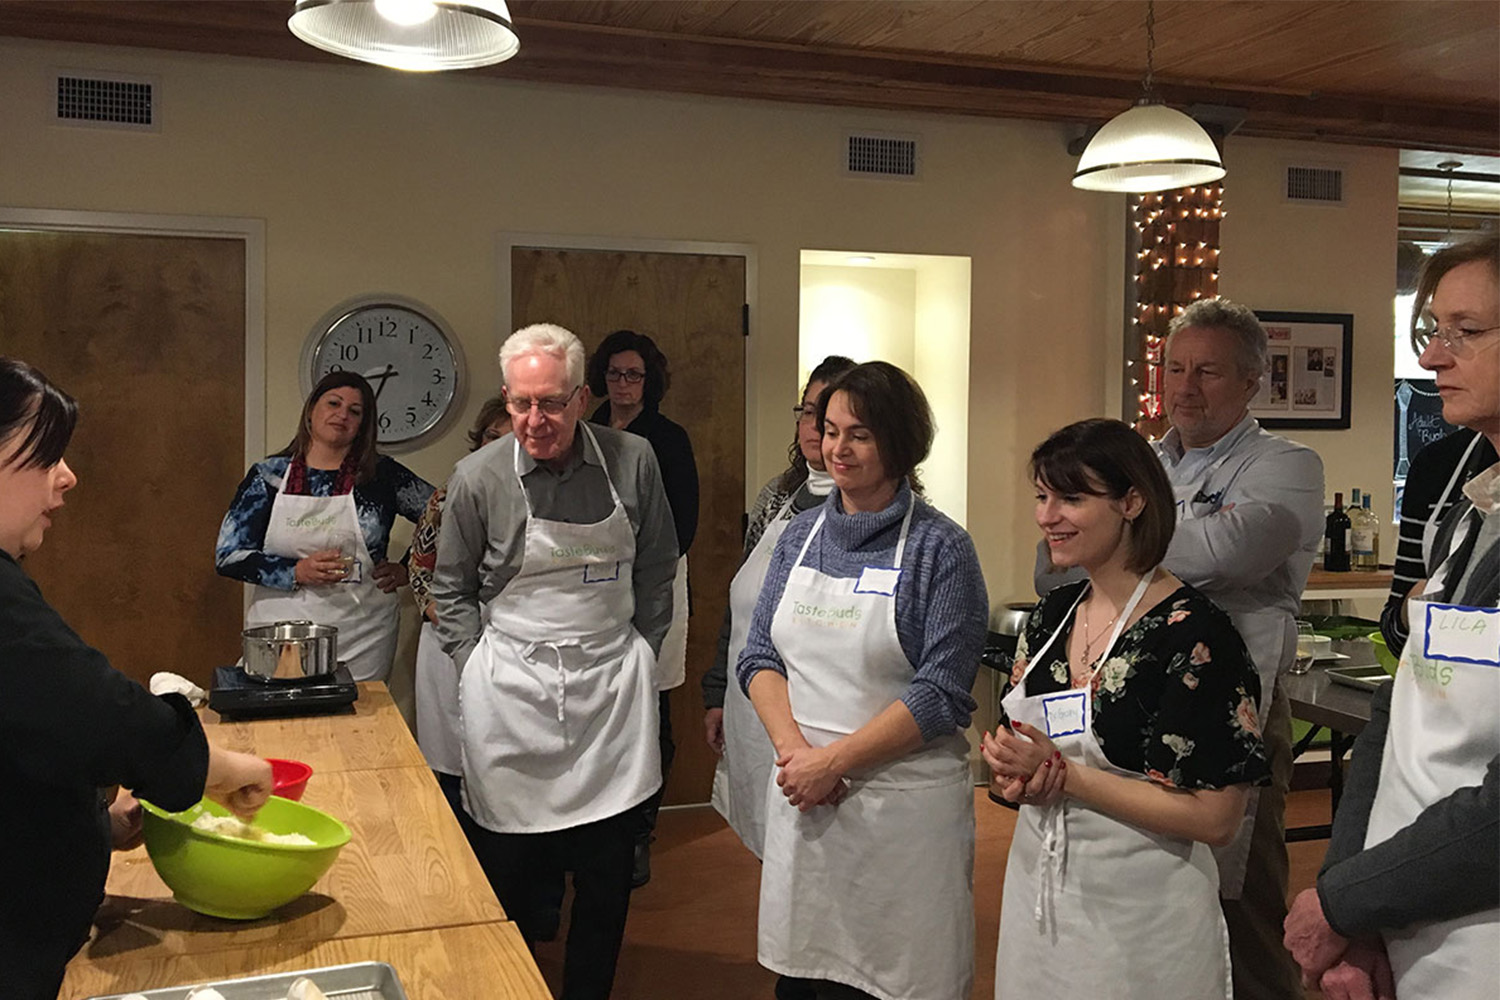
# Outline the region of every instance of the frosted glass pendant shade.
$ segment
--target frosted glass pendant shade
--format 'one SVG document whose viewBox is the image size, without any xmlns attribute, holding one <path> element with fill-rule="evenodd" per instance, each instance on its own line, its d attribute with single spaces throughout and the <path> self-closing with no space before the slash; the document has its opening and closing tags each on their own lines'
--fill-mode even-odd
<svg viewBox="0 0 1500 1000">
<path fill-rule="evenodd" d="M 1142 102 L 1112 119 L 1099 130 L 1081 156 L 1072 182 L 1074 187 L 1087 190 L 1138 193 L 1159 191 L 1213 182 L 1226 174 L 1219 154 L 1210 136 L 1189 116 L 1162 104 Z"/>
<path fill-rule="evenodd" d="M 432 71 L 471 68 L 501 62 L 514 56 L 520 48 L 505 0 L 299 0 L 287 24 L 294 35 L 317 48 L 358 60 L 409 71 Z"/>
</svg>

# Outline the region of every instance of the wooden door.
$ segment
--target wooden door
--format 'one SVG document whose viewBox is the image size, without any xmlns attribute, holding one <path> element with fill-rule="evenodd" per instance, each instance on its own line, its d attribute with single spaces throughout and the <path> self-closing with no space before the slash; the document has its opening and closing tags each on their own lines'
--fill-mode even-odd
<svg viewBox="0 0 1500 1000">
<path fill-rule="evenodd" d="M 624 328 L 650 335 L 669 360 L 673 381 L 660 410 L 687 430 L 693 446 L 700 484 L 700 507 L 697 533 L 689 554 L 691 609 L 685 684 L 672 694 L 672 723 L 677 750 L 664 801 L 669 804 L 707 802 L 716 758 L 704 740 L 701 679 L 713 660 L 731 579 L 741 558 L 745 435 L 743 308 L 745 301 L 745 261 L 743 257 L 658 253 L 517 248 L 512 250 L 512 329 L 537 322 L 554 322 L 576 333 L 590 352 L 612 331 Z"/>
<path fill-rule="evenodd" d="M 177 672 L 206 687 L 213 666 L 236 659 L 242 618 L 242 587 L 216 576 L 213 563 L 218 527 L 244 471 L 245 248 L 237 239 L 0 231 L 0 352 L 32 363 L 78 401 L 81 416 L 66 457 L 79 479 L 38 551 L 26 559 L 25 568 L 66 621 L 122 671 L 144 683 L 157 670 Z"/>
</svg>

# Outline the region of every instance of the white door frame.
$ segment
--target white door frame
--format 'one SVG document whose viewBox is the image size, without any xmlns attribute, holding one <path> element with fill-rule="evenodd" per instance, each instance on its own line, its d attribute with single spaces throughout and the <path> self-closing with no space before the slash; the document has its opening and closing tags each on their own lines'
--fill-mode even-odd
<svg viewBox="0 0 1500 1000">
<path fill-rule="evenodd" d="M 265 220 L 249 218 L 169 215 L 26 208 L 0 206 L 0 229 L 42 231 L 177 236 L 242 240 L 245 244 L 244 463 L 247 468 L 265 455 L 266 378 L 265 295 Z"/>
<path fill-rule="evenodd" d="M 755 245 L 717 242 L 504 231 L 498 234 L 497 327 L 492 358 L 509 334 L 513 303 L 511 264 L 513 248 L 529 247 L 591 251 L 730 256 L 739 256 L 745 259 L 745 302 L 749 307 L 750 336 L 744 337 L 744 407 L 745 445 L 743 477 L 747 485 L 752 479 L 757 440 L 756 424 L 751 386 L 758 314 L 757 251 Z"/>
</svg>

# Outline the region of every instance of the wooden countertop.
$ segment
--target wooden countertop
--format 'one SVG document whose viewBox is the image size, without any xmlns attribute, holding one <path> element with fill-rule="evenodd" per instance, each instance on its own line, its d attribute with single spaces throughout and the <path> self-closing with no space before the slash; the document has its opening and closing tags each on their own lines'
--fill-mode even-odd
<svg viewBox="0 0 1500 1000">
<path fill-rule="evenodd" d="M 1384 592 L 1389 590 L 1393 576 L 1392 568 L 1386 567 L 1373 571 L 1358 571 L 1336 572 L 1314 567 L 1310 572 L 1305 591 L 1359 588 Z"/>
<path fill-rule="evenodd" d="M 357 711 L 347 715 L 227 723 L 209 710 L 200 710 L 210 740 L 218 745 L 266 756 L 288 756 L 310 763 L 315 768 L 302 801 L 342 820 L 354 834 L 328 872 L 307 894 L 263 919 L 240 922 L 202 916 L 176 903 L 142 848 L 115 855 L 92 938 L 70 965 L 61 996 L 77 998 L 358 961 L 387 961 L 395 967 L 411 1000 L 477 997 L 549 998 L 539 972 L 492 891 L 438 785 L 383 685 L 363 683 Z"/>
<path fill-rule="evenodd" d="M 210 742 L 223 748 L 268 757 L 290 758 L 306 763 L 314 769 L 314 782 L 321 773 L 400 767 L 426 767 L 426 761 L 383 683 L 361 683 L 352 713 L 294 718 L 230 721 L 208 708 L 198 710 Z"/>
<path fill-rule="evenodd" d="M 310 947 L 300 944 L 272 943 L 194 955 L 160 956 L 123 965 L 94 965 L 71 968 L 62 996 L 79 997 L 118 994 L 140 988 L 142 983 L 183 985 L 368 961 L 385 961 L 395 968 L 409 1000 L 543 1000 L 551 996 L 514 923 L 497 922 L 324 942 Z"/>
</svg>

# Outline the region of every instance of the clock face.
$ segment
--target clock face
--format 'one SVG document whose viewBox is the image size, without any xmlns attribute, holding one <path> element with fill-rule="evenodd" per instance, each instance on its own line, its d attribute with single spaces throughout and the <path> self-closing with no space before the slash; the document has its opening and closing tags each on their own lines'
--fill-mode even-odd
<svg viewBox="0 0 1500 1000">
<path fill-rule="evenodd" d="M 435 429 L 452 407 L 458 391 L 461 357 L 438 321 L 406 305 L 383 303 L 357 306 L 338 315 L 315 340 L 310 367 L 313 384 L 333 370 L 353 370 L 367 379 L 376 393 L 378 441 L 382 444 L 409 442 Z"/>
</svg>

